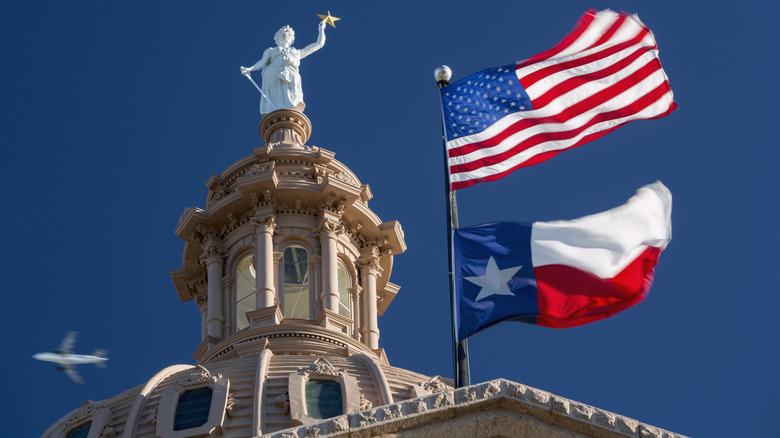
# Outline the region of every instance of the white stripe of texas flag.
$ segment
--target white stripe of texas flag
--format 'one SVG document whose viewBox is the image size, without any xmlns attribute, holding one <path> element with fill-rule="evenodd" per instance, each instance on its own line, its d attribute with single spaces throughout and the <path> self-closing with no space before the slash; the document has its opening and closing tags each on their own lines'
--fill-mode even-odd
<svg viewBox="0 0 780 438">
<path fill-rule="evenodd" d="M 671 239 L 671 217 L 672 197 L 670 192 L 660 181 L 640 188 L 637 192 L 627 203 L 607 211 L 572 220 L 544 222 L 534 222 L 531 235 L 531 245 L 532 261 L 534 267 L 549 265 L 567 265 L 593 274 L 601 278 L 613 278 L 625 268 L 649 247 L 665 248 Z"/>
</svg>

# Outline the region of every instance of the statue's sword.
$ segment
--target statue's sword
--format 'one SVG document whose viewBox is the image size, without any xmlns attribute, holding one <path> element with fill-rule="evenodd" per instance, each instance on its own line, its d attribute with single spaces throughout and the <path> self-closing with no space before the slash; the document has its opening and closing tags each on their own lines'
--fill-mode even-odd
<svg viewBox="0 0 780 438">
<path fill-rule="evenodd" d="M 267 97 L 261 89 L 252 78 L 250 74 L 248 73 L 245 74 L 245 75 L 260 93 L 261 94 L 263 98 L 267 99 Z"/>
</svg>

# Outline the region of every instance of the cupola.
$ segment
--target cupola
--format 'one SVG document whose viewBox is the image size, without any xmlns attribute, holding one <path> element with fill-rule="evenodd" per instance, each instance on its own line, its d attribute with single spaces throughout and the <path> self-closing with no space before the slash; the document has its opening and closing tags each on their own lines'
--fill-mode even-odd
<svg viewBox="0 0 780 438">
<path fill-rule="evenodd" d="M 291 325 L 312 325 L 345 335 L 373 350 L 379 349 L 379 331 L 377 317 L 383 314 L 400 288 L 389 280 L 394 255 L 404 252 L 406 247 L 401 226 L 397 221 L 383 222 L 368 206 L 372 193 L 346 166 L 335 159 L 335 152 L 305 144 L 313 128 L 307 117 L 296 110 L 278 110 L 266 116 L 260 126 L 260 134 L 265 143 L 218 175 L 212 175 L 206 183 L 208 191 L 204 208 L 190 207 L 185 210 L 176 229 L 176 235 L 186 241 L 181 268 L 170 272 L 181 301 L 195 300 L 201 313 L 202 341 L 195 358 L 236 334 L 262 327 Z"/>
</svg>

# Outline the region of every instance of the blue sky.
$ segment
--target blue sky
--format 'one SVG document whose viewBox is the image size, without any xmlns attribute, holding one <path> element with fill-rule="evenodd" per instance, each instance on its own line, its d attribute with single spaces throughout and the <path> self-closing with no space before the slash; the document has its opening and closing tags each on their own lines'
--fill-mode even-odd
<svg viewBox="0 0 780 438">
<path fill-rule="evenodd" d="M 205 2 L 99 1 L 65 2 L 31 0 L 0 3 L 0 207 L 0 287 L 4 386 L 0 394 L 4 431 L 9 436 L 35 436 L 87 399 L 102 400 L 140 384 L 168 365 L 193 362 L 191 355 L 200 342 L 200 318 L 195 304 L 179 302 L 167 271 L 181 267 L 183 243 L 172 233 L 185 206 L 205 206 L 206 180 L 260 145 L 257 92 L 238 70 L 257 61 L 279 27 L 289 23 L 296 31 L 296 48 L 316 39 L 317 13 L 330 12 L 343 19 L 327 29 L 326 47 L 303 61 L 301 69 L 308 116 L 314 125 L 310 144 L 331 150 L 372 189 L 371 207 L 382 219 L 402 222 L 409 251 L 396 257 L 391 280 L 403 288 L 380 322 L 381 342 L 392 365 L 451 378 L 451 361 L 440 111 L 433 68 L 448 63 L 454 80 L 488 67 L 506 65 L 551 47 L 567 34 L 587 8 L 635 12 L 654 31 L 679 109 L 664 120 L 634 122 L 594 142 L 503 178 L 458 192 L 461 225 L 500 220 L 528 221 L 576 218 L 621 204 L 643 185 L 660 179 L 674 193 L 673 240 L 662 256 L 647 301 L 612 318 L 586 326 L 557 330 L 515 323 L 500 324 L 470 338 L 472 383 L 503 377 L 691 436 L 771 436 L 776 433 L 779 297 L 775 271 L 780 246 L 776 123 L 778 93 L 775 18 L 780 8 L 772 2 L 562 1 L 538 2 L 296 2 L 280 6 L 258 1 Z M 69 330 L 79 331 L 78 352 L 110 349 L 109 368 L 81 367 L 86 385 L 78 385 L 30 355 L 55 348 Z"/>
</svg>

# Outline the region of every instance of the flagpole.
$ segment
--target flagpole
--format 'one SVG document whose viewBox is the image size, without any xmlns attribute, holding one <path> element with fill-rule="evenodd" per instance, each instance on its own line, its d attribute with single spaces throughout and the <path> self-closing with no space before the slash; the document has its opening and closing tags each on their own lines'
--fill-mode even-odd
<svg viewBox="0 0 780 438">
<path fill-rule="evenodd" d="M 470 386 L 470 374 L 467 339 L 458 342 L 456 323 L 457 318 L 453 250 L 453 231 L 458 228 L 458 220 L 456 192 L 451 189 L 450 173 L 447 156 L 446 137 L 443 113 L 444 109 L 442 106 L 442 135 L 446 201 L 447 222 L 449 278 L 452 330 L 453 360 L 453 372 L 456 388 Z M 450 85 L 449 80 L 451 76 L 451 71 L 449 67 L 443 65 L 435 69 L 435 77 L 439 89 Z"/>
</svg>

